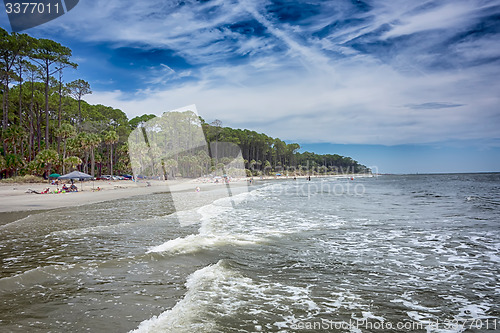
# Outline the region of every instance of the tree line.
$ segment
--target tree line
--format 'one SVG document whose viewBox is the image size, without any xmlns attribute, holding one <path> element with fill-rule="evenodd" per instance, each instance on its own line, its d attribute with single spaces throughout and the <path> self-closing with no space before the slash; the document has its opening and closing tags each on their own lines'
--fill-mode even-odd
<svg viewBox="0 0 500 333">
<path fill-rule="evenodd" d="M 296 143 L 287 143 L 278 138 L 274 138 L 262 133 L 222 126 L 220 119 L 209 123 L 191 111 L 182 112 L 165 112 L 162 116 L 146 115 L 132 119 L 130 123 L 135 128 L 129 137 L 129 151 L 134 174 L 159 179 L 169 179 L 177 177 L 201 177 L 205 175 L 221 176 L 225 175 L 234 177 L 281 174 L 286 175 L 337 174 L 369 172 L 367 168 L 349 157 L 327 154 L 323 155 L 307 152 L 299 153 L 300 145 Z"/>
<path fill-rule="evenodd" d="M 132 167 L 129 154 L 128 137 L 133 130 L 146 124 L 156 116 L 146 114 L 129 120 L 124 112 L 109 106 L 89 104 L 82 99 L 92 93 L 90 84 L 81 78 L 67 83 L 64 79 L 64 73 L 69 70 L 76 70 L 79 65 L 71 61 L 72 50 L 50 39 L 37 39 L 25 34 L 9 33 L 0 27 L 0 74 L 2 101 L 1 116 L 0 177 L 7 177 L 30 174 L 47 176 L 52 172 L 64 173 L 74 170 L 79 170 L 93 175 L 131 173 Z M 323 155 L 306 152 L 299 153 L 300 144 L 286 142 L 254 131 L 223 127 L 219 120 L 208 123 L 199 117 L 199 123 L 208 144 L 228 142 L 240 147 L 248 175 L 268 174 L 293 169 L 302 172 L 330 173 L 367 171 L 366 167 L 351 158 L 338 155 Z M 202 167 L 194 169 L 186 156 L 169 161 L 167 167 L 173 176 L 196 176 L 215 169 L 220 161 L 200 152 L 197 156 Z"/>
<path fill-rule="evenodd" d="M 79 66 L 71 60 L 72 50 L 50 39 L 37 39 L 25 34 L 9 33 L 0 27 L 0 76 L 2 100 L 0 162 L 1 177 L 30 174 L 47 175 L 50 171 L 65 172 L 77 169 L 94 175 L 104 173 L 125 172 L 129 171 L 128 154 L 125 141 L 131 130 L 127 116 L 120 110 L 105 105 L 90 105 L 83 100 L 84 96 L 92 93 L 90 84 L 81 78 L 70 82 L 64 82 L 64 73 L 68 70 L 74 70 Z"/>
<path fill-rule="evenodd" d="M 286 172 L 294 174 L 329 174 L 360 173 L 371 172 L 368 168 L 350 157 L 346 157 L 336 154 L 317 154 L 309 152 L 299 152 L 300 146 L 298 143 L 288 143 L 278 138 L 274 138 L 262 133 L 258 133 L 247 129 L 235 129 L 228 127 L 223 127 L 222 122 L 218 120 L 208 123 L 201 119 L 201 123 L 208 143 L 229 142 L 236 144 L 241 148 L 242 155 L 248 175 L 255 175 Z"/>
</svg>

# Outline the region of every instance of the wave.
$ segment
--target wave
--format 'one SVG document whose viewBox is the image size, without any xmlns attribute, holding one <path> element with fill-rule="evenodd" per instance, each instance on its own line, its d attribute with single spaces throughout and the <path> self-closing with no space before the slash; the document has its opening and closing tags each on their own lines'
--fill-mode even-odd
<svg viewBox="0 0 500 333">
<path fill-rule="evenodd" d="M 222 225 L 216 222 L 219 218 L 226 217 L 235 209 L 235 206 L 251 199 L 255 195 L 251 192 L 245 192 L 230 197 L 226 197 L 215 200 L 213 203 L 197 208 L 174 213 L 173 217 L 177 218 L 181 226 L 186 226 L 201 223 L 197 234 L 170 240 L 158 246 L 150 248 L 146 253 L 159 253 L 182 254 L 192 253 L 207 249 L 229 245 L 253 245 L 261 240 L 248 234 L 232 233 L 230 229 L 226 228 L 227 224 Z"/>
<path fill-rule="evenodd" d="M 222 260 L 216 264 L 208 266 L 195 272 L 188 277 L 186 284 L 188 290 L 183 299 L 178 302 L 173 308 L 169 310 L 140 323 L 137 329 L 130 332 L 138 333 L 147 332 L 151 333 L 167 331 L 173 333 L 210 332 L 214 332 L 216 327 L 216 322 L 206 312 L 210 305 L 210 299 L 206 299 L 207 292 L 223 289 L 222 284 L 231 278 L 234 282 L 240 282 L 247 283 L 244 277 L 238 276 L 232 271 L 224 266 Z"/>
<path fill-rule="evenodd" d="M 251 245 L 255 244 L 260 240 L 250 237 L 236 236 L 227 234 L 225 235 L 204 235 L 199 234 L 195 235 L 191 235 L 183 238 L 180 237 L 169 241 L 158 246 L 154 247 L 147 251 L 147 253 L 158 253 L 181 254 L 187 254 L 209 249 L 216 247 L 220 247 L 230 245 Z"/>
<path fill-rule="evenodd" d="M 0 292 L 11 292 L 18 288 L 24 288 L 30 285 L 40 285 L 48 280 L 57 279 L 63 274 L 67 274 L 67 272 L 76 268 L 76 264 L 58 263 L 60 264 L 56 264 L 45 266 L 41 266 L 10 276 L 0 278 Z"/>
<path fill-rule="evenodd" d="M 310 319 L 319 314 L 319 306 L 311 299 L 310 287 L 302 287 L 285 285 L 280 283 L 259 282 L 245 276 L 231 266 L 231 262 L 223 259 L 216 263 L 196 271 L 188 277 L 186 283 L 187 291 L 184 297 L 173 308 L 140 323 L 138 328 L 130 332 L 138 333 L 149 332 L 149 333 L 162 332 L 180 333 L 229 331 L 235 329 L 231 325 L 236 320 L 242 321 L 241 330 L 245 327 L 249 331 L 257 331 L 270 321 L 275 328 L 291 327 L 296 322 Z"/>
</svg>

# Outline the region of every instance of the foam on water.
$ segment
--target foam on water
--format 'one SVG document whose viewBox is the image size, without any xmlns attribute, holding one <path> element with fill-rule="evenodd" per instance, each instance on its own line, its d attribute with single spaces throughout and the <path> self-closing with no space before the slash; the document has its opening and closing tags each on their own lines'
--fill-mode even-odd
<svg viewBox="0 0 500 333">
<path fill-rule="evenodd" d="M 268 241 L 270 237 L 279 237 L 309 230 L 323 230 L 327 228 L 337 228 L 345 222 L 336 215 L 316 213 L 314 219 L 302 216 L 300 212 L 295 210 L 288 210 L 277 212 L 268 207 L 259 203 L 260 209 L 246 205 L 242 206 L 240 204 L 258 200 L 262 193 L 262 189 L 249 192 L 242 193 L 234 196 L 219 199 L 210 204 L 192 210 L 177 212 L 180 221 L 183 226 L 196 223 L 200 223 L 198 234 L 174 239 L 149 249 L 148 252 L 164 252 L 172 254 L 190 253 L 202 250 L 228 245 L 249 245 Z"/>
<path fill-rule="evenodd" d="M 255 244 L 256 242 L 255 238 L 249 237 L 228 235 L 203 235 L 200 234 L 196 235 L 190 235 L 186 237 L 173 239 L 161 245 L 154 247 L 147 251 L 147 253 L 154 253 L 156 252 L 174 254 L 184 254 L 193 253 L 202 250 L 207 250 L 216 247 L 220 247 L 228 245 L 240 245 L 242 246 Z"/>
<path fill-rule="evenodd" d="M 319 307 L 311 298 L 309 287 L 285 285 L 281 283 L 259 282 L 245 276 L 232 267 L 224 260 L 220 260 L 217 264 L 211 265 L 195 272 L 188 277 L 186 284 L 187 291 L 183 299 L 178 302 L 173 308 L 142 322 L 133 332 L 137 333 L 146 332 L 152 333 L 169 331 L 173 333 L 196 332 L 211 332 L 224 331 L 225 325 L 231 324 L 231 318 L 244 321 L 246 327 L 253 331 L 262 330 L 263 323 L 268 328 L 286 328 L 300 320 L 309 320 L 319 313 Z M 256 317 L 263 319 L 264 323 L 255 322 Z M 267 318 L 273 318 L 272 323 L 264 321 Z"/>
<path fill-rule="evenodd" d="M 212 332 L 215 328 L 216 323 L 209 316 L 205 316 L 206 309 L 210 306 L 209 300 L 205 299 L 207 289 L 214 288 L 218 288 L 221 283 L 234 275 L 231 271 L 226 269 L 219 263 L 206 267 L 197 271 L 188 277 L 186 284 L 187 292 L 182 300 L 181 300 L 171 309 L 140 323 L 137 329 L 130 332 L 139 333 L 146 332 L 151 333 L 168 331 L 174 333 L 190 333 L 194 331 L 199 332 Z"/>
<path fill-rule="evenodd" d="M 170 240 L 158 246 L 150 248 L 147 252 L 152 253 L 184 254 L 230 245 L 252 245 L 262 240 L 252 235 L 235 232 L 226 226 L 231 225 L 227 216 L 234 212 L 235 206 L 253 198 L 252 192 L 245 192 L 230 197 L 226 197 L 215 200 L 213 203 L 191 210 L 176 212 L 175 214 L 182 226 L 198 223 L 200 222 L 199 233 L 195 235 L 190 235 Z M 217 220 L 223 220 L 219 224 Z"/>
</svg>

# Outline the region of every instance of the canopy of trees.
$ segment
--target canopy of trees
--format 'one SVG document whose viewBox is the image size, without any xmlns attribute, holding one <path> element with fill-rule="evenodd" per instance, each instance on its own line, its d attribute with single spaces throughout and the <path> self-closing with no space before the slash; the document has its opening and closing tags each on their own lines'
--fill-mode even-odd
<svg viewBox="0 0 500 333">
<path fill-rule="evenodd" d="M 217 120 L 209 124 L 190 110 L 184 112 L 166 112 L 160 117 L 134 118 L 134 124 L 138 123 L 129 138 L 129 147 L 131 159 L 131 165 L 135 174 L 147 177 L 198 177 L 209 174 L 218 175 L 240 176 L 279 173 L 295 175 L 300 174 L 355 173 L 369 171 L 351 158 L 338 155 L 319 155 L 307 152 L 303 153 L 296 152 L 300 148 L 299 144 L 285 142 L 254 131 L 235 129 L 228 127 L 222 127 L 222 122 Z"/>
<path fill-rule="evenodd" d="M 127 117 L 121 110 L 102 105 L 91 105 L 82 100 L 83 96 L 91 93 L 90 84 L 82 79 L 64 83 L 63 74 L 65 70 L 74 69 L 78 66 L 70 60 L 72 53 L 70 49 L 52 40 L 33 38 L 25 34 L 9 33 L 0 27 L 0 74 L 2 99 L 1 118 L 0 175 L 4 177 L 28 174 L 46 175 L 52 172 L 68 172 L 76 168 L 94 175 L 113 172 L 122 173 L 130 172 L 128 153 L 125 142 L 131 130 Z"/>
<path fill-rule="evenodd" d="M 328 154 L 324 155 L 307 152 L 299 153 L 300 145 L 296 143 L 287 143 L 277 138 L 273 138 L 265 134 L 245 129 L 235 129 L 228 127 L 222 127 L 221 121 L 215 121 L 209 124 L 202 120 L 202 125 L 208 143 L 225 142 L 230 142 L 239 146 L 241 150 L 247 172 L 250 175 L 277 173 L 300 174 L 327 174 L 356 173 L 369 172 L 368 168 L 349 157 L 340 156 L 336 154 L 332 155 Z"/>
</svg>

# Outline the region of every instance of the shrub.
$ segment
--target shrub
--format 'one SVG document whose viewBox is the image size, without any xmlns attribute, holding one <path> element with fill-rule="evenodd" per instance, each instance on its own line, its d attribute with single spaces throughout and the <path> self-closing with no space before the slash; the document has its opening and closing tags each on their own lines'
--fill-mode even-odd
<svg viewBox="0 0 500 333">
<path fill-rule="evenodd" d="M 1 183 L 36 183 L 47 182 L 43 178 L 38 176 L 32 175 L 27 175 L 23 176 L 18 176 L 10 178 L 0 180 Z"/>
</svg>

